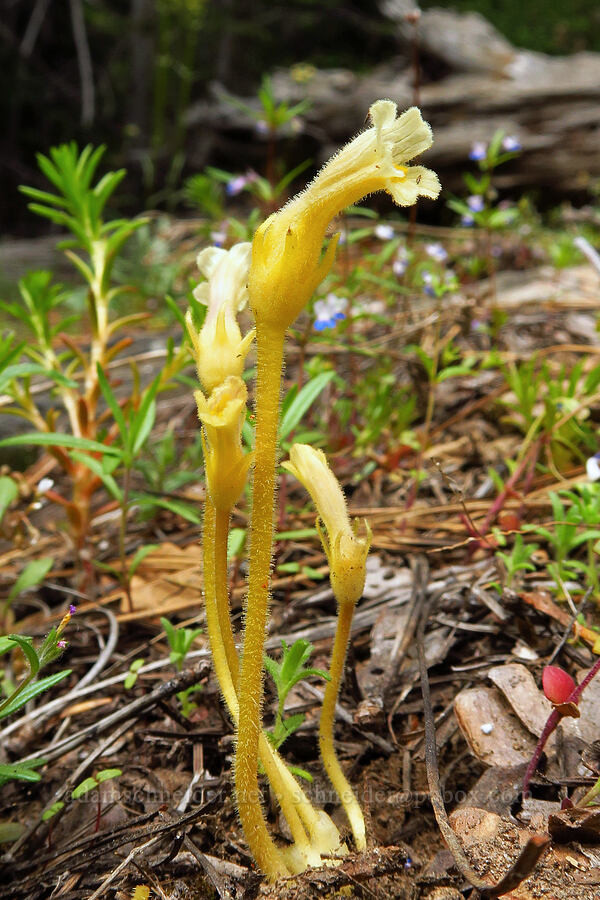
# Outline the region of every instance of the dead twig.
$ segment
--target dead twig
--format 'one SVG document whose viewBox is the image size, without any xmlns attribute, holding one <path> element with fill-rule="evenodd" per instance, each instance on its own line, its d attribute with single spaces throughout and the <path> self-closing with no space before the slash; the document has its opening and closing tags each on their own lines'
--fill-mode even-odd
<svg viewBox="0 0 600 900">
<path fill-rule="evenodd" d="M 514 864 L 497 884 L 491 886 L 482 880 L 472 867 L 447 816 L 441 789 L 437 757 L 435 726 L 430 694 L 427 667 L 424 650 L 424 640 L 425 628 L 429 615 L 431 603 L 424 605 L 417 633 L 417 645 L 424 712 L 425 738 L 425 756 L 430 799 L 438 826 L 460 872 L 479 892 L 481 900 L 494 900 L 516 887 L 530 875 L 538 861 L 550 844 L 550 838 L 545 835 L 536 835 L 530 838 Z"/>
<path fill-rule="evenodd" d="M 207 676 L 210 668 L 208 661 L 204 660 L 195 667 L 184 670 L 168 681 L 160 685 L 148 694 L 137 699 L 99 721 L 83 729 L 75 735 L 68 736 L 47 749 L 43 749 L 24 758 L 19 762 L 26 762 L 41 755 L 49 762 L 76 748 L 89 739 L 94 738 L 130 718 L 137 718 L 141 713 L 146 711 L 162 701 L 187 688 L 199 682 Z"/>
</svg>

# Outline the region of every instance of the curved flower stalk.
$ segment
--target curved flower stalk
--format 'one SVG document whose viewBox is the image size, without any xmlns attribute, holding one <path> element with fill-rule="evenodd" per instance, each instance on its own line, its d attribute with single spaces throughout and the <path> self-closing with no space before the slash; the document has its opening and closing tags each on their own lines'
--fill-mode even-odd
<svg viewBox="0 0 600 900">
<path fill-rule="evenodd" d="M 371 533 L 368 523 L 364 521 L 364 537 L 358 536 L 357 523 L 350 522 L 342 489 L 330 468 L 323 452 L 308 445 L 294 444 L 290 450 L 290 460 L 282 466 L 297 478 L 311 495 L 320 517 L 317 526 L 329 563 L 331 584 L 338 606 L 338 618 L 329 671 L 330 680 L 326 685 L 319 730 L 320 752 L 328 775 L 343 805 L 352 829 L 357 849 L 366 850 L 366 839 L 364 818 L 357 800 L 336 756 L 334 746 L 334 725 L 335 707 L 340 688 L 355 607 L 363 592 L 366 572 L 366 561 L 371 541 Z"/>
<path fill-rule="evenodd" d="M 230 375 L 241 377 L 244 369 L 245 358 L 254 337 L 253 329 L 242 338 L 236 315 L 246 305 L 248 298 L 247 284 L 251 253 L 251 243 L 235 244 L 230 250 L 213 247 L 205 249 L 198 254 L 197 261 L 198 268 L 207 280 L 194 289 L 194 298 L 207 307 L 207 314 L 200 332 L 195 331 L 190 310 L 186 317 L 189 335 L 192 342 L 199 379 L 205 391 L 209 394 Z"/>
<path fill-rule="evenodd" d="M 268 613 L 273 524 L 277 432 L 285 331 L 295 319 L 333 263 L 337 239 L 332 240 L 321 259 L 322 244 L 330 220 L 343 209 L 373 192 L 386 190 L 399 205 L 412 205 L 419 195 L 436 198 L 440 188 L 436 174 L 422 167 L 405 165 L 432 144 L 431 130 L 415 107 L 396 119 L 396 105 L 390 101 L 378 101 L 370 109 L 372 126 L 356 137 L 322 169 L 308 187 L 259 227 L 253 242 L 248 287 L 250 305 L 255 317 L 257 349 L 256 424 L 249 580 L 238 696 L 239 702 L 235 772 L 238 809 L 246 839 L 259 867 L 272 879 L 282 873 L 278 860 L 273 857 L 271 840 L 259 800 L 258 762 L 263 686 L 263 650 Z M 339 552 L 334 538 L 329 535 L 333 554 Z"/>
</svg>

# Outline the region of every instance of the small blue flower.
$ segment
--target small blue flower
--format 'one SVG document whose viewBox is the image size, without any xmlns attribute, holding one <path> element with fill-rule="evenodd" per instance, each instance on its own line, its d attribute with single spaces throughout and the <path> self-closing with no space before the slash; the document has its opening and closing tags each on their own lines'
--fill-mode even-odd
<svg viewBox="0 0 600 900">
<path fill-rule="evenodd" d="M 234 177 L 227 182 L 226 189 L 227 196 L 235 196 L 245 189 L 246 187 L 257 179 L 257 174 L 250 169 L 245 175 L 239 175 Z"/>
<path fill-rule="evenodd" d="M 502 148 L 507 152 L 517 152 L 521 150 L 522 146 L 520 142 L 517 137 L 511 136 L 505 136 L 502 141 Z"/>
<path fill-rule="evenodd" d="M 472 195 L 467 198 L 467 204 L 470 210 L 474 212 L 481 212 L 484 208 L 484 198 L 480 195 Z"/>
<path fill-rule="evenodd" d="M 424 292 L 426 295 L 434 297 L 435 295 L 435 291 L 433 287 L 433 276 L 431 272 L 427 271 L 422 271 L 421 276 L 422 282 L 424 286 Z"/>
<path fill-rule="evenodd" d="M 409 252 L 405 246 L 402 246 L 398 248 L 392 267 L 394 274 L 398 277 L 403 276 L 407 271 L 410 260 Z"/>
<path fill-rule="evenodd" d="M 342 320 L 346 317 L 344 311 L 348 302 L 346 298 L 341 298 L 333 293 L 328 293 L 324 299 L 316 301 L 314 305 L 315 320 L 314 327 L 315 331 L 320 331 L 330 328 L 334 328 L 338 321 Z"/>
<path fill-rule="evenodd" d="M 374 234 L 379 240 L 386 241 L 390 241 L 394 238 L 395 234 L 393 227 L 389 225 L 383 224 L 378 224 L 374 229 Z"/>
<path fill-rule="evenodd" d="M 472 144 L 471 150 L 469 154 L 469 159 L 473 161 L 480 161 L 486 158 L 487 150 L 487 144 L 481 141 L 477 141 Z"/>
<path fill-rule="evenodd" d="M 474 225 L 475 224 L 475 220 L 473 216 L 469 215 L 462 215 L 461 218 L 461 224 L 465 227 L 470 227 Z"/>
<path fill-rule="evenodd" d="M 590 481 L 596 481 L 600 480 L 600 452 L 587 459 L 586 464 L 586 472 L 587 476 Z"/>
<path fill-rule="evenodd" d="M 425 246 L 425 250 L 428 256 L 437 262 L 442 263 L 446 261 L 448 257 L 448 253 L 441 243 L 437 242 L 435 243 L 430 243 Z"/>
<path fill-rule="evenodd" d="M 225 242 L 227 238 L 227 231 L 223 230 L 215 230 L 210 233 L 210 238 L 214 245 L 218 247 L 222 247 Z"/>
<path fill-rule="evenodd" d="M 270 128 L 268 123 L 264 119 L 260 119 L 255 122 L 255 130 L 258 135 L 263 136 L 268 136 L 270 132 Z"/>
</svg>

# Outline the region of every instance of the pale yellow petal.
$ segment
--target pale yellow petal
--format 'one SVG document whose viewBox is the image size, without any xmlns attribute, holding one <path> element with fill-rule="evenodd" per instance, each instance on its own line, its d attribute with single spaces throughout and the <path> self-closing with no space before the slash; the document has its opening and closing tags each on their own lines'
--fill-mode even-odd
<svg viewBox="0 0 600 900">
<path fill-rule="evenodd" d="M 414 204 L 421 195 L 435 200 L 441 189 L 438 177 L 433 171 L 421 166 L 411 166 L 406 169 L 405 177 L 390 185 L 387 189 L 397 204 L 401 206 L 409 206 Z"/>
<path fill-rule="evenodd" d="M 384 131 L 384 139 L 393 141 L 392 152 L 393 161 L 397 165 L 410 161 L 423 152 L 431 147 L 433 140 L 431 128 L 422 118 L 420 110 L 413 106 L 396 119 L 389 130 Z"/>
<path fill-rule="evenodd" d="M 369 110 L 369 114 L 371 121 L 377 130 L 380 131 L 384 128 L 392 126 L 396 119 L 397 107 L 396 103 L 390 100 L 381 99 L 373 103 Z"/>
<path fill-rule="evenodd" d="M 197 266 L 200 272 L 206 279 L 210 279 L 214 270 L 221 260 L 227 255 L 227 251 L 222 248 L 214 247 L 208 247 L 198 253 L 196 261 Z"/>
</svg>

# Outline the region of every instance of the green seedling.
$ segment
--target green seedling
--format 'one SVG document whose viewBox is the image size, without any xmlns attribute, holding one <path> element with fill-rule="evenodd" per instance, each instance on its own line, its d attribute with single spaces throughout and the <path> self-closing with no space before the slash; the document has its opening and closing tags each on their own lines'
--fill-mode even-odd
<svg viewBox="0 0 600 900">
<path fill-rule="evenodd" d="M 511 589 L 517 579 L 518 573 L 526 571 L 535 571 L 535 565 L 531 562 L 531 558 L 534 552 L 539 549 L 539 545 L 534 543 L 525 545 L 522 534 L 516 533 L 513 546 L 510 552 L 497 551 L 496 556 L 502 563 L 505 575 L 505 584 L 506 588 Z"/>
<path fill-rule="evenodd" d="M 314 649 L 313 645 L 305 639 L 298 639 L 289 647 L 282 639 L 282 657 L 280 663 L 265 654 L 264 666 L 266 670 L 273 680 L 277 693 L 278 700 L 275 720 L 272 730 L 266 734 L 273 745 L 277 750 L 304 722 L 304 714 L 285 715 L 285 703 L 289 693 L 296 684 L 310 677 L 318 677 L 328 681 L 330 677 L 325 671 L 305 666 L 309 659 Z"/>
<path fill-rule="evenodd" d="M 78 800 L 98 788 L 101 783 L 120 777 L 122 774 L 122 770 L 118 768 L 102 769 L 94 776 L 87 777 L 71 791 L 70 801 Z M 41 821 L 45 822 L 49 822 L 60 812 L 64 809 L 66 805 L 64 801 L 55 801 L 53 804 L 44 810 L 41 816 Z M 95 832 L 99 830 L 101 815 L 101 797 L 99 792 L 97 798 Z"/>
<path fill-rule="evenodd" d="M 137 682 L 139 670 L 144 664 L 145 660 L 142 658 L 134 659 L 130 665 L 128 673 L 124 681 L 124 688 L 129 691 Z"/>
<path fill-rule="evenodd" d="M 201 628 L 191 629 L 183 627 L 175 628 L 165 617 L 161 617 L 160 622 L 165 632 L 170 649 L 169 658 L 178 671 L 182 670 L 187 655 L 198 636 L 204 632 Z M 191 695 L 202 690 L 202 685 L 193 685 L 183 691 L 179 692 L 176 696 L 181 704 L 183 717 L 188 718 L 197 705 L 190 700 Z"/>
</svg>

